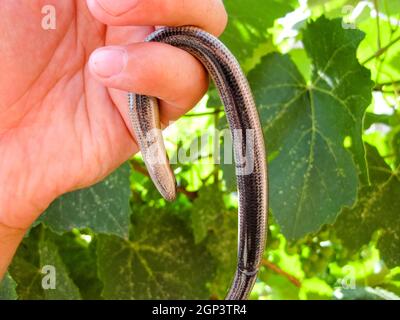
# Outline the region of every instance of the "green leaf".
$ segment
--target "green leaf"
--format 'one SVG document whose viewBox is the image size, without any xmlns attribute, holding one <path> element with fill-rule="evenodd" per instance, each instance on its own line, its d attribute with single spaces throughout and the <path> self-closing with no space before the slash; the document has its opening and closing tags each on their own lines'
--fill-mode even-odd
<svg viewBox="0 0 400 320">
<path fill-rule="evenodd" d="M 59 253 L 63 261 L 69 272 L 69 274 L 74 283 L 78 285 L 82 299 L 89 300 L 97 300 L 102 299 L 101 293 L 103 286 L 98 276 L 97 257 L 96 253 L 97 245 L 97 239 L 95 235 L 81 232 L 75 229 L 74 231 L 63 235 L 55 237 L 54 241 L 59 249 Z"/>
<path fill-rule="evenodd" d="M 300 294 L 301 299 L 308 300 L 330 300 L 332 299 L 333 291 L 331 287 L 324 281 L 322 279 L 316 278 L 309 278 L 311 279 L 306 279 L 303 281 L 301 286 L 299 296 Z"/>
<path fill-rule="evenodd" d="M 0 281 L 0 300 L 16 300 L 18 297 L 16 291 L 16 283 L 7 272 L 2 281 Z"/>
<path fill-rule="evenodd" d="M 293 285 L 287 278 L 277 274 L 273 272 L 267 271 L 269 272 L 264 272 L 260 275 L 262 280 L 265 282 L 267 289 L 266 295 L 269 300 L 299 300 L 299 288 Z"/>
<path fill-rule="evenodd" d="M 233 277 L 237 263 L 237 234 L 238 222 L 237 211 L 235 210 L 227 211 L 226 209 L 221 213 L 220 213 L 215 221 L 211 235 L 207 238 L 206 245 L 208 250 L 216 262 L 216 270 L 215 275 L 209 286 L 213 296 L 219 299 L 223 299 L 224 298 L 233 279 Z"/>
<path fill-rule="evenodd" d="M 129 205 L 130 194 L 131 196 L 129 179 L 130 171 L 129 164 L 125 164 L 103 181 L 90 188 L 81 190 L 64 195 L 51 204 L 41 221 L 48 226 L 54 231 L 60 234 L 76 228 L 80 229 L 85 228 L 89 228 L 96 232 L 116 235 L 127 238 L 129 230 L 129 217 L 131 213 Z"/>
<path fill-rule="evenodd" d="M 10 272 L 12 276 L 18 284 L 17 290 L 19 298 L 23 300 L 75 300 L 80 299 L 80 294 L 78 289 L 71 279 L 65 266 L 58 253 L 58 249 L 49 235 L 49 231 L 45 229 L 42 225 L 31 230 L 29 237 L 24 240 L 17 253 L 10 268 Z M 55 288 L 48 288 L 42 284 L 49 284 L 49 275 L 53 275 L 51 279 L 55 285 Z"/>
<path fill-rule="evenodd" d="M 206 186 L 199 190 L 198 197 L 193 203 L 191 210 L 191 223 L 196 244 L 204 241 L 206 246 L 216 263 L 216 270 L 215 275 L 210 285 L 212 297 L 220 299 L 224 298 L 231 283 L 236 265 L 237 255 L 235 254 L 237 251 L 237 209 L 227 209 L 224 199 L 224 194 L 218 185 L 212 185 Z"/>
<path fill-rule="evenodd" d="M 383 12 L 388 15 L 391 16 L 391 15 L 399 17 L 400 7 L 400 1 L 398 0 L 379 0 L 378 3 L 378 5 L 379 11 Z"/>
<path fill-rule="evenodd" d="M 200 189 L 198 198 L 196 198 L 193 204 L 191 219 L 192 219 L 192 226 L 194 234 L 195 242 L 198 243 L 202 242 L 207 236 L 208 232 L 215 226 L 215 222 L 218 221 L 219 216 L 226 210 L 224 205 L 223 194 L 219 187 L 215 185 L 211 185 Z"/>
<path fill-rule="evenodd" d="M 115 236 L 103 235 L 99 236 L 98 249 L 98 255 L 99 275 L 104 284 L 103 296 L 107 299 L 209 299 L 209 293 L 206 284 L 212 277 L 214 268 L 212 259 L 203 246 L 195 245 L 192 235 L 183 222 L 174 214 L 170 214 L 162 210 L 144 206 L 140 212 L 135 212 L 132 235 L 129 241 Z"/>
<path fill-rule="evenodd" d="M 398 166 L 400 165 L 400 126 L 399 126 L 394 130 L 392 131 L 393 133 L 391 141 L 392 148 L 395 156 L 395 165 Z"/>
<path fill-rule="evenodd" d="M 41 264 L 43 266 L 51 266 L 55 268 L 56 272 L 56 288 L 44 290 L 46 299 L 51 300 L 75 300 L 80 299 L 80 295 L 79 290 L 73 282 L 70 277 L 65 266 L 58 253 L 58 250 L 55 244 L 50 241 L 39 241 L 39 252 Z"/>
<path fill-rule="evenodd" d="M 272 27 L 276 19 L 282 17 L 287 13 L 293 10 L 293 5 L 296 1 L 270 0 L 248 0 L 244 1 L 232 0 L 226 0 L 224 3 L 228 12 L 229 18 L 229 22 L 226 30 L 222 36 L 221 39 L 230 49 L 238 59 L 242 63 L 251 58 L 255 50 L 262 44 L 268 43 L 270 40 L 268 29 Z"/>
<path fill-rule="evenodd" d="M 296 66 L 299 70 L 302 76 L 305 80 L 306 82 L 310 82 L 311 80 L 311 73 L 310 71 L 312 66 L 311 62 L 312 63 L 307 55 L 307 52 L 303 49 L 294 49 L 289 52 L 289 54 L 291 59 L 296 65 Z"/>
<path fill-rule="evenodd" d="M 312 62 L 312 72 L 311 83 L 306 83 L 298 69 L 287 55 L 271 54 L 262 59 L 261 63 L 248 75 L 258 104 L 269 153 L 273 159 L 270 164 L 271 207 L 284 235 L 289 239 L 298 239 L 307 234 L 318 230 L 322 225 L 333 222 L 343 206 L 350 206 L 355 202 L 359 176 L 362 181 L 368 181 L 368 176 L 362 139 L 362 119 L 371 99 L 372 82 L 368 70 L 360 66 L 356 58 L 357 46 L 363 38 L 363 33 L 357 30 L 344 30 L 339 19 L 331 20 L 321 17 L 317 21 L 309 23 L 304 31 L 303 38 L 306 51 Z M 344 147 L 344 140 L 351 141 L 351 150 Z"/>
<path fill-rule="evenodd" d="M 389 267 L 393 267 L 400 264 L 400 218 L 399 214 L 400 210 L 400 177 L 399 170 L 393 171 L 384 161 L 380 156 L 375 148 L 369 146 L 368 151 L 368 158 L 370 170 L 371 186 L 365 186 L 360 189 L 358 201 L 354 208 L 350 209 L 344 209 L 338 218 L 335 224 L 336 231 L 345 246 L 353 252 L 369 242 L 374 232 L 381 229 L 381 235 L 378 244 L 382 258 Z"/>
<path fill-rule="evenodd" d="M 371 127 L 371 125 L 375 124 L 376 123 L 382 123 L 388 125 L 390 124 L 392 116 L 384 114 L 376 114 L 368 112 L 365 115 L 364 124 L 364 128 L 367 129 Z"/>
</svg>

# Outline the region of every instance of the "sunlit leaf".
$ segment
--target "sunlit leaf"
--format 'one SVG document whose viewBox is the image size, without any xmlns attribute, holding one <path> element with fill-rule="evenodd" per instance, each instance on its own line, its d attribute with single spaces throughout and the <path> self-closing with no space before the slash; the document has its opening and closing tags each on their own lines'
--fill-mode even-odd
<svg viewBox="0 0 400 320">
<path fill-rule="evenodd" d="M 269 54 L 249 75 L 258 105 L 269 153 L 274 155 L 270 165 L 271 207 L 284 235 L 291 239 L 297 239 L 308 233 L 317 231 L 323 224 L 332 223 L 343 206 L 351 206 L 355 201 L 359 177 L 363 181 L 368 181 L 368 177 L 362 139 L 362 121 L 364 113 L 370 102 L 372 85 L 369 72 L 358 64 L 356 57 L 357 46 L 363 38 L 363 34 L 356 30 L 346 30 L 342 28 L 340 20 L 328 20 L 323 17 L 309 24 L 305 30 L 303 38 L 306 50 L 312 62 L 312 74 L 311 83 L 306 83 L 295 65 L 288 56 L 277 54 Z M 344 143 L 347 138 L 351 144 L 351 150 L 344 147 Z"/>
<path fill-rule="evenodd" d="M 300 289 L 300 296 L 302 299 L 313 300 L 328 300 L 332 299 L 333 293 L 333 289 L 324 281 L 320 279 L 316 278 L 312 278 L 310 279 L 304 280 Z"/>
</svg>

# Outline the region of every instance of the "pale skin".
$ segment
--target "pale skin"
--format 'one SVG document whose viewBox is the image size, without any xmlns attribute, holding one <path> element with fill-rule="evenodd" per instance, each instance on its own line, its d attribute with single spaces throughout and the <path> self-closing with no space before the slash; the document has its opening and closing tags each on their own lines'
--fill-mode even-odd
<svg viewBox="0 0 400 320">
<path fill-rule="evenodd" d="M 165 125 L 177 119 L 189 110 L 201 99 L 208 87 L 207 73 L 198 61 L 186 52 L 163 44 L 141 42 L 157 26 L 196 25 L 217 36 L 223 32 L 227 22 L 227 15 L 221 0 L 69 0 L 36 0 L 26 1 L 4 0 L 0 2 L 1 17 L 0 22 L 1 41 L 0 46 L 0 267 L 0 280 L 5 273 L 27 229 L 56 198 L 67 192 L 89 186 L 99 181 L 109 174 L 139 150 L 132 132 L 128 116 L 126 90 L 160 98 L 161 121 Z M 56 9 L 56 30 L 44 30 L 42 26 L 42 8 L 46 5 L 53 5 Z"/>
</svg>

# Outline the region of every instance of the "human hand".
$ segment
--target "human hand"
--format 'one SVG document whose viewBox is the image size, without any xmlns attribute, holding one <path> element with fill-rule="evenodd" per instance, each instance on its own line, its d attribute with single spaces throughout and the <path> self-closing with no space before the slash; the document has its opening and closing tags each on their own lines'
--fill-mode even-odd
<svg viewBox="0 0 400 320">
<path fill-rule="evenodd" d="M 208 84 L 207 74 L 199 62 L 189 54 L 179 49 L 158 43 L 142 43 L 143 39 L 154 30 L 154 26 L 196 25 L 216 35 L 222 32 L 226 24 L 227 17 L 221 0 L 100 0 L 74 1 L 54 0 L 45 2 L 56 7 L 57 30 L 44 30 L 41 26 L 43 1 L 24 2 L 7 0 L 0 3 L 2 18 L 0 25 L 2 40 L 0 47 L 0 208 L 0 226 L 23 230 L 29 227 L 53 200 L 64 193 L 91 185 L 102 179 L 129 158 L 138 148 L 130 131 L 126 91 L 155 96 L 161 99 L 160 108 L 161 121 L 165 124 L 178 118 L 196 104 L 206 91 Z"/>
</svg>

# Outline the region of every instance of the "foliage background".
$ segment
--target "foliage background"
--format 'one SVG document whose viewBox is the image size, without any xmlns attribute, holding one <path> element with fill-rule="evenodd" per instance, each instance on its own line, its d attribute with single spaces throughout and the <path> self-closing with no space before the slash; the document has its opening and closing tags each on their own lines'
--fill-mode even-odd
<svg viewBox="0 0 400 320">
<path fill-rule="evenodd" d="M 400 0 L 307 0 L 225 0 L 231 21 L 222 39 L 238 58 L 248 76 L 257 101 L 269 153 L 271 206 L 268 241 L 259 278 L 251 295 L 251 299 L 399 299 L 400 293 L 400 43 Z M 0 299 L 222 299 L 226 293 L 235 269 L 237 232 L 237 199 L 233 166 L 213 164 L 212 139 L 216 132 L 226 126 L 222 106 L 212 86 L 207 96 L 193 111 L 167 130 L 165 136 L 172 161 L 177 159 L 177 153 L 196 147 L 200 138 L 206 139 L 208 147 L 191 154 L 187 162 L 175 161 L 174 168 L 179 185 L 179 197 L 175 203 L 167 203 L 161 199 L 148 177 L 140 156 L 136 156 L 105 180 L 92 188 L 68 194 L 55 201 L 26 237 L 0 287 Z M 43 290 L 41 285 L 44 265 L 54 265 L 57 271 L 57 290 Z"/>
</svg>

